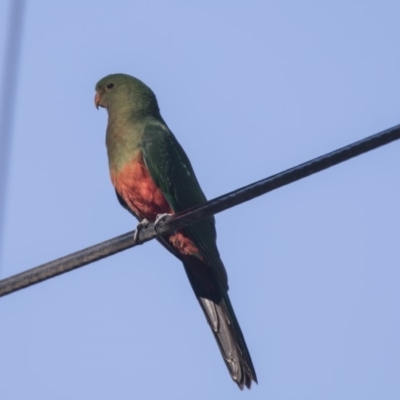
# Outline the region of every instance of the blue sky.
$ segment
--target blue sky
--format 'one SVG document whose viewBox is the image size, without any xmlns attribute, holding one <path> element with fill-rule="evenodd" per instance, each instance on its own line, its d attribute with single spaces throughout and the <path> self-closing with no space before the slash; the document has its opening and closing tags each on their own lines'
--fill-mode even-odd
<svg viewBox="0 0 400 400">
<path fill-rule="evenodd" d="M 144 80 L 157 94 L 163 117 L 188 153 L 206 195 L 212 198 L 400 123 L 399 3 L 394 1 L 212 2 L 88 0 L 63 2 L 27 2 L 12 147 L 1 276 L 8 276 L 133 229 L 137 222 L 119 206 L 109 179 L 105 148 L 106 112 L 94 109 L 94 84 L 108 73 L 125 72 Z M 162 397 L 182 399 L 398 399 L 400 395 L 400 234 L 399 143 L 394 143 L 217 215 L 218 245 L 229 275 L 230 295 L 254 362 L 259 381 L 250 391 L 240 392 L 230 378 L 180 263 L 155 241 L 11 295 L 0 300 L 1 399 L 153 399 Z M 9 1 L 0 3 L 0 51 L 4 54 Z"/>
</svg>

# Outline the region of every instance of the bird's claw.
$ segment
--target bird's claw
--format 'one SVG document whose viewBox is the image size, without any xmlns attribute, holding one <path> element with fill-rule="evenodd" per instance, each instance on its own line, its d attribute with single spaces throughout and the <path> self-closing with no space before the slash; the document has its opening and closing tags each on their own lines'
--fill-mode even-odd
<svg viewBox="0 0 400 400">
<path fill-rule="evenodd" d="M 134 244 L 141 244 L 139 240 L 139 234 L 142 229 L 146 227 L 149 223 L 150 222 L 146 219 L 144 219 L 138 223 L 136 227 L 136 229 L 134 233 Z"/>
<path fill-rule="evenodd" d="M 164 213 L 165 214 L 161 214 L 157 215 L 157 216 L 154 223 L 154 229 L 158 232 L 157 228 L 160 223 L 164 222 L 172 216 L 172 214 Z"/>
</svg>

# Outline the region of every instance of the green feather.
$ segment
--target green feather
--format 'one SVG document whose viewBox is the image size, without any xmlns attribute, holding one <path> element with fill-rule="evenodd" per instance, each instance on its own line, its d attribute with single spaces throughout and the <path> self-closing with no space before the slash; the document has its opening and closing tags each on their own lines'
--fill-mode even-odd
<svg viewBox="0 0 400 400">
<path fill-rule="evenodd" d="M 145 127 L 141 145 L 144 161 L 156 185 L 160 188 L 171 207 L 176 213 L 206 202 L 206 198 L 198 182 L 188 157 L 175 137 L 165 124 L 159 121 L 148 121 Z M 228 289 L 227 274 L 221 259 L 216 244 L 215 217 L 211 217 L 185 228 L 190 237 L 215 270 L 218 280 L 224 289 Z"/>
</svg>

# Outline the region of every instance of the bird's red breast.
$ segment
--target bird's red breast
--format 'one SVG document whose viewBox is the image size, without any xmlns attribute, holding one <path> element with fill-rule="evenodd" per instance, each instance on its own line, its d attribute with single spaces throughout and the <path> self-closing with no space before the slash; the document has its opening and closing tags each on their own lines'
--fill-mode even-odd
<svg viewBox="0 0 400 400">
<path fill-rule="evenodd" d="M 130 209 L 141 219 L 146 219 L 149 221 L 155 221 L 157 215 L 166 213 L 171 214 L 175 214 L 170 206 L 161 190 L 155 184 L 143 160 L 143 155 L 140 153 L 123 167 L 120 171 L 116 172 L 111 171 L 111 180 L 118 194 L 122 197 Z M 190 239 L 181 230 L 169 235 L 168 239 L 171 244 L 179 253 L 187 255 L 195 255 L 200 258 L 202 258 L 198 249 Z"/>
</svg>

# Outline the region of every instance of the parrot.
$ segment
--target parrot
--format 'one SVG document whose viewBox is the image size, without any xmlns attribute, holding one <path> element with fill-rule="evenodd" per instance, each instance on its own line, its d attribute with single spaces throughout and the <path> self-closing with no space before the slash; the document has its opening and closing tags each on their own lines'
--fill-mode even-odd
<svg viewBox="0 0 400 400">
<path fill-rule="evenodd" d="M 142 224 L 156 221 L 160 216 L 171 215 L 203 203 L 207 201 L 187 155 L 161 116 L 157 98 L 151 89 L 140 80 L 127 74 L 118 73 L 106 76 L 95 85 L 95 106 L 105 108 L 108 114 L 108 122 L 106 130 L 106 144 L 110 177 L 119 203 L 139 221 L 138 230 Z M 159 242 L 169 251 L 182 262 L 188 279 L 215 338 L 224 361 L 232 378 L 241 390 L 246 387 L 250 389 L 252 381 L 257 382 L 256 373 L 243 335 L 228 295 L 228 282 L 227 273 L 217 247 L 215 221 L 214 217 L 209 217 L 182 229 L 159 237 Z"/>
</svg>

